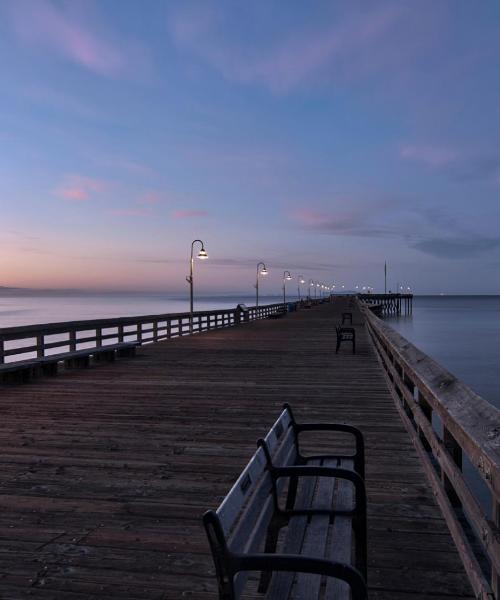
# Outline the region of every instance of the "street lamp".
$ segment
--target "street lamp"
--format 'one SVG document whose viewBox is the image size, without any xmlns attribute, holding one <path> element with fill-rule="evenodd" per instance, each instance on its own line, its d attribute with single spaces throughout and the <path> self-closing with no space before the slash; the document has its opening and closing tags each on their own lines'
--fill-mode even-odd
<svg viewBox="0 0 500 600">
<path fill-rule="evenodd" d="M 311 278 L 309 281 L 309 288 L 316 286 L 315 285 L 315 284 L 313 280 Z M 312 294 L 311 295 L 311 290 L 309 289 L 309 298 L 311 298 Z"/>
<path fill-rule="evenodd" d="M 316 283 L 315 292 L 315 300 L 317 297 L 317 289 L 320 285 L 320 283 L 318 282 Z"/>
<path fill-rule="evenodd" d="M 263 262 L 259 262 L 257 265 L 256 282 L 255 286 L 256 290 L 256 305 L 258 308 L 259 302 L 259 275 L 265 276 L 268 274 L 268 270 Z M 259 268 L 262 267 L 261 269 Z"/>
<path fill-rule="evenodd" d="M 208 258 L 208 254 L 205 250 L 203 241 L 197 239 L 192 242 L 191 246 L 190 265 L 190 274 L 186 277 L 186 281 L 189 283 L 190 289 L 190 333 L 194 332 L 193 331 L 193 274 L 194 260 L 193 256 L 194 252 L 194 246 L 197 241 L 201 246 L 197 256 L 200 260 L 204 260 Z"/>
<path fill-rule="evenodd" d="M 302 275 L 299 275 L 298 278 L 298 297 L 299 301 L 301 300 L 301 296 L 300 285 L 305 283 L 305 280 L 304 280 Z"/>
<path fill-rule="evenodd" d="M 292 277 L 289 271 L 285 270 L 283 274 L 283 303 L 286 307 L 286 281 L 291 281 Z"/>
</svg>

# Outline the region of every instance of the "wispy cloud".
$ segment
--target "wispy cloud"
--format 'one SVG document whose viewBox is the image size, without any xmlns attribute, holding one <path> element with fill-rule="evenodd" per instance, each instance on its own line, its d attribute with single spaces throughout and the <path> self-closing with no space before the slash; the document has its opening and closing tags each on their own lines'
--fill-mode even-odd
<svg viewBox="0 0 500 600">
<path fill-rule="evenodd" d="M 55 191 L 58 196 L 69 201 L 85 201 L 89 200 L 110 187 L 109 183 L 105 181 L 79 175 L 69 175 L 64 178 L 62 183 Z"/>
<path fill-rule="evenodd" d="M 160 203 L 162 198 L 161 194 L 157 192 L 153 191 L 149 191 L 144 193 L 140 195 L 137 201 L 138 205 L 154 205 Z"/>
<path fill-rule="evenodd" d="M 320 233 L 353 236 L 384 237 L 398 235 L 410 229 L 415 220 L 415 214 L 400 207 L 396 202 L 389 199 L 381 200 L 373 200 L 368 203 L 361 204 L 353 199 L 339 198 L 334 203 L 339 206 L 351 206 L 350 208 L 316 209 L 309 206 L 298 208 L 289 214 L 290 218 L 303 229 L 315 231 Z M 392 218 L 386 218 L 389 212 Z"/>
<path fill-rule="evenodd" d="M 405 145 L 400 149 L 400 154 L 403 159 L 419 162 L 433 168 L 447 167 L 457 159 L 457 153 L 454 149 L 442 146 L 424 145 Z"/>
<path fill-rule="evenodd" d="M 152 212 L 149 208 L 125 208 L 123 209 L 117 209 L 110 211 L 110 214 L 121 217 L 147 217 L 151 216 Z"/>
<path fill-rule="evenodd" d="M 182 4 L 180 8 L 171 11 L 168 26 L 170 35 L 177 47 L 182 51 L 209 65 L 227 79 L 238 83 L 263 85 L 272 91 L 280 93 L 289 91 L 313 80 L 322 80 L 337 77 L 350 78 L 354 70 L 365 73 L 372 69 L 379 70 L 395 64 L 402 56 L 422 49 L 418 42 L 423 32 L 414 30 L 411 41 L 400 37 L 400 21 L 407 17 L 406 11 L 395 2 L 360 11 L 355 7 L 345 10 L 341 18 L 333 9 L 316 28 L 304 27 L 288 34 L 274 31 L 268 37 L 261 33 L 259 44 L 250 46 L 233 34 L 232 22 L 218 8 L 192 2 Z M 399 46 L 399 52 L 395 52 L 395 46 Z"/>
<path fill-rule="evenodd" d="M 180 210 L 175 210 L 170 213 L 171 219 L 181 219 L 200 218 L 204 218 L 209 216 L 208 212 L 204 210 L 188 209 L 182 209 Z"/>
<path fill-rule="evenodd" d="M 500 152 L 495 152 L 488 149 L 482 150 L 471 148 L 464 149 L 452 148 L 448 146 L 430 145 L 405 145 L 400 150 L 400 155 L 404 160 L 413 161 L 443 174 L 451 179 L 458 181 L 479 180 L 489 180 L 500 184 Z"/>
<path fill-rule="evenodd" d="M 129 75 L 139 64 L 144 68 L 149 67 L 145 50 L 132 40 L 123 40 L 114 33 L 104 28 L 102 15 L 91 15 L 89 11 L 81 11 L 82 7 L 87 8 L 91 6 L 67 1 L 56 3 L 50 0 L 15 0 L 8 3 L 10 18 L 14 32 L 21 42 L 36 48 L 43 48 L 64 59 L 98 74 L 108 76 L 118 76 Z"/>
<path fill-rule="evenodd" d="M 435 257 L 449 259 L 462 259 L 473 258 L 483 255 L 496 249 L 500 248 L 500 238 L 492 238 L 480 236 L 461 236 L 463 237 L 440 238 L 432 238 L 423 240 L 413 244 L 413 248 Z"/>
</svg>

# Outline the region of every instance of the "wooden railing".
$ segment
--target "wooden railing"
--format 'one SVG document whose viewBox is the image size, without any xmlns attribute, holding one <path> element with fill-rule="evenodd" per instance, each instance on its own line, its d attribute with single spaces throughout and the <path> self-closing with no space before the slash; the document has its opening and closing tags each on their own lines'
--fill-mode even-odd
<svg viewBox="0 0 500 600">
<path fill-rule="evenodd" d="M 249 307 L 246 312 L 235 308 L 197 312 L 193 313 L 193 321 L 191 326 L 190 313 L 183 313 L 65 322 L 11 327 L 0 329 L 0 364 L 35 357 L 39 358 L 52 354 L 56 354 L 94 347 L 98 348 L 108 344 L 137 341 L 142 344 L 161 341 L 176 337 L 234 325 L 239 323 L 268 317 L 283 309 L 283 303 L 254 307 Z"/>
<path fill-rule="evenodd" d="M 500 599 L 500 545 L 500 411 L 475 393 L 446 370 L 400 335 L 361 304 L 369 332 L 386 373 L 391 390 L 399 410 L 421 458 L 435 496 L 445 517 L 477 598 L 483 600 Z M 480 475 L 491 504 L 490 515 L 466 481 L 463 468 L 465 464 L 472 472 Z"/>
</svg>

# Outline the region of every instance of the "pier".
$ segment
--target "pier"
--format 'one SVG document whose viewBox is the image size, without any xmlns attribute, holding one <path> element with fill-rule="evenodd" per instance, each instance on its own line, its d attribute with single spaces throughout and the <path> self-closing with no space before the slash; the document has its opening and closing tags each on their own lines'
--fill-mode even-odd
<svg viewBox="0 0 500 600">
<path fill-rule="evenodd" d="M 47 350 L 74 352 L 79 343 L 100 347 L 107 342 L 134 340 L 142 342 L 135 357 L 102 362 L 83 369 L 62 369 L 56 377 L 35 377 L 25 384 L 4 384 L 0 389 L 0 598 L 8 600 L 171 599 L 215 600 L 218 596 L 212 561 L 200 518 L 206 509 L 216 508 L 255 449 L 255 443 L 277 417 L 284 402 L 290 403 L 301 420 L 349 422 L 362 430 L 366 442 L 368 509 L 368 583 L 370 598 L 378 600 L 449 600 L 453 598 L 498 598 L 498 564 L 499 429 L 495 431 L 496 413 L 479 398 L 478 412 L 466 402 L 472 393 L 425 357 L 373 315 L 363 302 L 339 298 L 276 318 L 280 305 L 244 311 L 212 311 L 198 316 L 191 336 L 187 314 L 69 324 L 43 328 L 24 348 L 42 357 Z M 468 496 L 462 476 L 462 454 L 476 467 L 492 495 L 492 514 L 485 515 L 474 498 Z M 345 310 L 352 311 L 357 340 L 356 355 L 344 347 L 335 355 L 335 327 Z M 19 354 L 12 342 L 33 334 L 29 328 L 0 331 L 2 354 L 5 359 Z M 457 510 L 471 517 L 483 538 L 483 546 L 476 548 L 470 533 L 462 535 Z M 432 426 L 432 415 L 443 424 L 442 441 Z M 63 341 L 49 337 L 67 332 Z"/>
<path fill-rule="evenodd" d="M 386 294 L 360 294 L 358 297 L 363 303 L 378 307 L 376 311 L 380 315 L 396 316 L 401 315 L 411 315 L 413 306 L 413 294 L 394 294 L 390 293 Z"/>
</svg>

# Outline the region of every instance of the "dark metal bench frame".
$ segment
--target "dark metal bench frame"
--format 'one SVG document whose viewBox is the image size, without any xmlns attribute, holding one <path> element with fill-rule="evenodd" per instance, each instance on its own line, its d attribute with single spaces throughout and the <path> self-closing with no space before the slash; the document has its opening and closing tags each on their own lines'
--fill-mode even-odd
<svg viewBox="0 0 500 600">
<path fill-rule="evenodd" d="M 344 324 L 346 320 L 349 320 L 349 324 L 352 325 L 352 318 L 353 320 L 352 312 L 342 312 L 342 325 Z"/>
<path fill-rule="evenodd" d="M 361 432 L 350 425 L 331 423 L 298 424 L 289 405 L 285 404 L 283 413 L 268 434 L 267 438 L 273 431 L 278 439 L 284 434 L 280 421 L 284 413 L 288 413 L 293 435 L 298 464 L 281 467 L 275 466 L 268 444 L 263 438 L 258 441 L 258 447 L 264 454 L 267 464 L 267 470 L 272 479 L 272 491 L 274 511 L 268 527 L 264 553 L 244 553 L 234 552 L 229 549 L 222 524 L 217 512 L 209 511 L 204 514 L 203 521 L 213 556 L 221 600 L 235 600 L 239 598 L 234 582 L 239 573 L 247 571 L 261 571 L 259 592 L 266 592 L 273 572 L 281 571 L 322 575 L 343 580 L 350 586 L 353 600 L 363 600 L 367 599 L 366 582 L 366 537 L 366 493 L 363 479 L 364 469 L 364 444 Z M 280 529 L 289 522 L 290 518 L 297 515 L 310 516 L 319 515 L 351 515 L 356 536 L 357 562 L 361 562 L 361 571 L 350 565 L 302 555 L 280 554 L 275 552 Z M 322 477 L 335 477 L 351 481 L 354 485 L 356 501 L 354 510 L 341 511 L 330 509 L 293 509 L 299 477 Z M 317 455 L 305 457 L 300 453 L 298 443 L 299 434 L 306 431 L 340 431 L 355 435 L 356 451 L 354 455 Z M 349 458 L 354 460 L 354 470 L 308 465 L 308 461 L 326 458 L 331 459 Z M 238 486 L 244 494 L 252 483 L 250 476 L 244 474 L 257 457 L 257 452 L 245 469 L 227 497 Z M 290 485 L 284 510 L 279 504 L 279 480 L 290 478 Z"/>
<path fill-rule="evenodd" d="M 356 332 L 354 328 L 350 327 L 336 326 L 336 333 L 337 337 L 336 348 L 336 353 L 338 353 L 341 343 L 345 341 L 352 343 L 352 353 L 355 354 L 356 348 Z"/>
</svg>

